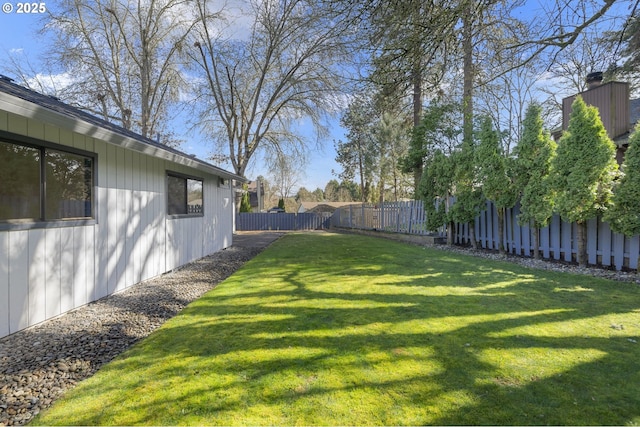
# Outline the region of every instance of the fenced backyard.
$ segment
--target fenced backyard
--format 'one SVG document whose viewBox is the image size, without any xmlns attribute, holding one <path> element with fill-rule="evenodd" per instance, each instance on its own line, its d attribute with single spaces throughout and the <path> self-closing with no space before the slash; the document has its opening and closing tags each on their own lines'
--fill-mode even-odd
<svg viewBox="0 0 640 427">
<path fill-rule="evenodd" d="M 331 220 L 332 227 L 372 230 L 415 235 L 428 235 L 433 234 L 445 237 L 446 229 L 426 230 L 426 216 L 423 201 L 409 201 L 378 204 L 353 205 L 337 209 Z M 588 222 L 587 251 L 589 264 L 613 268 L 620 270 L 624 268 L 637 269 L 640 252 L 640 236 L 628 237 L 612 231 L 609 224 L 599 219 L 593 219 Z M 555 215 L 548 226 L 540 230 L 540 246 L 541 256 L 546 259 L 574 262 L 577 251 L 577 225 L 563 221 L 559 216 Z M 506 211 L 504 229 L 504 245 L 508 253 L 526 256 L 532 256 L 535 229 L 518 223 L 519 205 Z M 487 202 L 486 209 L 475 219 L 475 237 L 482 248 L 493 250 L 498 249 L 498 220 L 497 211 L 492 202 Z M 456 223 L 454 229 L 454 244 L 468 244 L 470 239 L 470 225 Z"/>
<path fill-rule="evenodd" d="M 283 237 L 137 345 L 68 392 L 52 408 L 41 412 L 31 425 L 540 425 L 638 425 L 640 421 L 640 389 L 634 386 L 640 379 L 640 328 L 638 320 L 640 289 L 636 284 L 606 280 L 602 278 L 531 269 L 508 263 L 348 233 L 290 233 Z M 117 321 L 112 327 L 127 329 Z"/>
</svg>

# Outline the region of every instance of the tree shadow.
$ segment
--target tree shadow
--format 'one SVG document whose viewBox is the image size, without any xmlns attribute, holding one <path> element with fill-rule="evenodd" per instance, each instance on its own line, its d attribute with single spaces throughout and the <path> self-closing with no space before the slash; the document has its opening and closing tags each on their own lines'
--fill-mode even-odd
<svg viewBox="0 0 640 427">
<path fill-rule="evenodd" d="M 94 381 L 70 395 L 82 412 L 86 396 L 104 396 L 100 404 L 127 408 L 131 417 L 122 420 L 113 415 L 78 414 L 70 423 L 175 423 L 177 418 L 195 424 L 412 424 L 458 425 L 619 424 L 637 423 L 640 416 L 640 391 L 633 386 L 640 378 L 640 289 L 630 285 L 556 273 L 540 273 L 518 267 L 485 267 L 477 273 L 479 260 L 463 259 L 445 268 L 438 259 L 424 261 L 443 272 L 431 271 L 422 275 L 405 265 L 405 275 L 394 274 L 393 284 L 384 285 L 397 266 L 380 268 L 380 260 L 353 256 L 347 269 L 325 266 L 335 262 L 330 254 L 320 254 L 327 259 L 314 266 L 288 259 L 261 257 L 189 307 L 121 359 L 105 367 L 103 375 L 113 381 Z M 281 408 L 279 418 L 265 412 L 263 419 L 257 418 L 261 409 L 274 407 L 307 410 L 307 418 L 292 418 Z M 145 389 L 136 401 L 122 403 L 129 389 Z M 327 274 L 348 284 L 323 283 Z M 355 275 L 364 286 L 351 286 L 347 279 Z M 375 405 L 375 414 L 358 414 Z M 393 256 L 386 255 L 384 263 L 393 264 Z M 273 269 L 276 262 L 288 267 Z M 120 372 L 134 372 L 122 379 Z"/>
</svg>

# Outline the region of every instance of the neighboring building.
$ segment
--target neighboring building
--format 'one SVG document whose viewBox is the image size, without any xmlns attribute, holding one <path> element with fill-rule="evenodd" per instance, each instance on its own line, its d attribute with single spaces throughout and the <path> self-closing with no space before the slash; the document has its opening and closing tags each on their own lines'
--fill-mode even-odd
<svg viewBox="0 0 640 427">
<path fill-rule="evenodd" d="M 0 337 L 13 333 L 149 279 L 232 245 L 234 215 L 233 180 L 244 182 L 243 178 L 97 118 L 52 98 L 13 84 L 9 78 L 0 75 Z"/>
<path fill-rule="evenodd" d="M 249 182 L 248 187 L 248 191 L 250 203 L 251 209 L 252 207 L 252 212 L 262 212 L 264 208 L 264 184 L 261 180 L 257 180 Z"/>
<path fill-rule="evenodd" d="M 628 83 L 614 81 L 602 84 L 602 72 L 594 72 L 587 75 L 588 90 L 563 99 L 563 119 L 562 130 L 555 133 L 554 137 L 558 140 L 563 130 L 567 130 L 572 108 L 572 104 L 577 95 L 581 95 L 586 104 L 594 106 L 598 108 L 604 126 L 609 136 L 617 146 L 617 152 L 616 156 L 618 163 L 622 163 L 628 144 L 629 137 L 640 117 L 640 99 L 630 100 L 630 92 Z"/>
<path fill-rule="evenodd" d="M 363 202 L 301 202 L 296 213 L 333 213 L 337 209 L 345 206 L 354 205 L 359 205 Z"/>
</svg>

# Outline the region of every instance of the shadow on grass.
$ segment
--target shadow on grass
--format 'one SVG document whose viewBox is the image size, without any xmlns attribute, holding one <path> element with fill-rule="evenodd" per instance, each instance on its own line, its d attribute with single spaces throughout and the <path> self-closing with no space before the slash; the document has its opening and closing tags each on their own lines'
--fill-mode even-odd
<svg viewBox="0 0 640 427">
<path fill-rule="evenodd" d="M 177 317 L 68 396 L 65 407 L 76 406 L 57 419 L 54 411 L 43 423 L 86 424 L 238 424 L 465 425 L 494 424 L 619 425 L 640 422 L 640 391 L 635 385 L 640 379 L 640 292 L 636 286 L 580 276 L 528 270 L 524 268 L 410 246 L 345 235 L 287 235 L 220 286 L 187 308 Z"/>
</svg>

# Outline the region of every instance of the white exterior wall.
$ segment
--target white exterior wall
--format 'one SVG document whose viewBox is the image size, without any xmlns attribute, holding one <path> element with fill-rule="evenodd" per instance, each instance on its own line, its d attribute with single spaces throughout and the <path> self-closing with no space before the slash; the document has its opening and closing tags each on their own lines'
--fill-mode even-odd
<svg viewBox="0 0 640 427">
<path fill-rule="evenodd" d="M 96 153 L 94 206 L 96 225 L 0 231 L 0 337 L 16 332 L 108 295 L 122 290 L 231 245 L 233 229 L 233 203 L 230 183 L 219 188 L 217 176 L 107 143 L 102 141 L 0 110 L 0 129 L 16 134 Z M 204 217 L 169 218 L 166 214 L 166 170 L 178 172 L 203 179 Z"/>
</svg>

